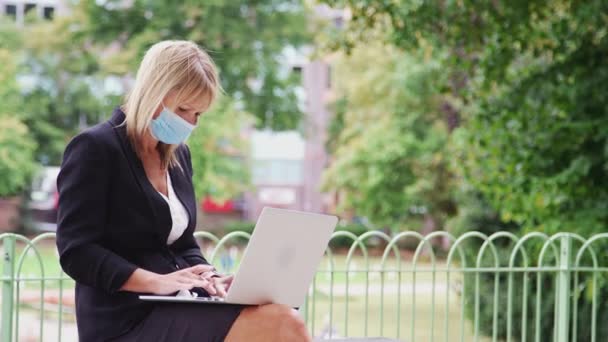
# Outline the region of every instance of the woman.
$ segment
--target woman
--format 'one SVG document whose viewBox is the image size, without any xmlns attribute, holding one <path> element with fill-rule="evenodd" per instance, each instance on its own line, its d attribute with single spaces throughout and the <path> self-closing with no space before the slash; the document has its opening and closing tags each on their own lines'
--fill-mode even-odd
<svg viewBox="0 0 608 342">
<path fill-rule="evenodd" d="M 193 235 L 196 221 L 196 204 L 192 181 L 193 172 L 188 148 L 184 143 L 199 119 L 215 99 L 219 86 L 216 70 L 211 58 L 193 43 L 185 41 L 166 41 L 155 44 L 147 52 L 139 68 L 134 85 L 123 106 L 115 110 L 111 119 L 76 136 L 67 146 L 58 180 L 59 204 L 57 243 L 62 269 L 76 281 L 76 316 L 80 341 L 279 341 L 311 340 L 303 323 L 292 309 L 279 305 L 244 307 L 236 305 L 209 305 L 140 302 L 138 295 L 142 293 L 164 295 L 190 290 L 202 295 L 224 296 L 233 278 L 216 274 L 202 255 Z"/>
</svg>

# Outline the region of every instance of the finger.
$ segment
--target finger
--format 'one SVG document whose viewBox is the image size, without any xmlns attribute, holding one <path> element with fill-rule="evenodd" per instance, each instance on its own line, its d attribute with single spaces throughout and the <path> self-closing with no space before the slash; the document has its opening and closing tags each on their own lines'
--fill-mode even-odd
<svg viewBox="0 0 608 342">
<path fill-rule="evenodd" d="M 212 296 L 216 296 L 217 294 L 217 290 L 214 283 L 211 281 L 206 281 L 206 286 L 202 287 Z"/>
<path fill-rule="evenodd" d="M 193 274 L 191 273 L 185 273 L 181 275 L 182 277 L 182 281 L 185 282 L 194 284 L 195 287 L 201 287 L 205 288 L 207 286 L 211 279 L 210 278 L 206 278 L 202 276 Z"/>
<path fill-rule="evenodd" d="M 194 287 L 200 287 L 206 289 L 210 286 L 211 283 L 207 280 L 203 279 L 198 279 L 191 282 L 196 286 Z"/>
<path fill-rule="evenodd" d="M 192 275 L 184 274 L 177 280 L 181 283 L 189 285 L 191 289 L 193 287 L 198 287 L 205 288 L 209 286 L 209 281 L 205 279 L 201 279 L 200 277 Z"/>
<path fill-rule="evenodd" d="M 196 265 L 189 268 L 185 269 L 185 271 L 190 271 L 188 272 L 196 274 L 198 275 L 203 273 L 206 272 L 215 270 L 215 268 L 211 265 Z"/>
<path fill-rule="evenodd" d="M 231 286 L 233 282 L 234 278 L 234 276 L 233 275 L 229 275 L 231 276 L 227 276 L 220 278 L 225 285 L 226 289 L 226 292 Z"/>
<path fill-rule="evenodd" d="M 203 279 L 200 275 L 188 272 L 186 272 L 180 275 L 181 276 L 187 279 L 194 280 L 198 280 Z"/>
<path fill-rule="evenodd" d="M 216 273 L 213 271 L 208 271 L 201 274 L 202 279 L 203 278 L 208 279 L 215 275 Z"/>
<path fill-rule="evenodd" d="M 226 289 L 225 285 L 219 278 L 215 278 L 215 282 L 214 283 L 215 287 L 217 290 L 217 295 L 220 297 L 225 298 L 226 296 Z"/>
<path fill-rule="evenodd" d="M 210 295 L 214 296 L 218 293 L 213 283 L 207 279 L 203 279 L 198 275 L 186 272 L 176 274 L 172 279 L 174 281 L 177 283 L 178 289 L 185 289 L 189 290 L 194 287 L 204 288 Z"/>
</svg>

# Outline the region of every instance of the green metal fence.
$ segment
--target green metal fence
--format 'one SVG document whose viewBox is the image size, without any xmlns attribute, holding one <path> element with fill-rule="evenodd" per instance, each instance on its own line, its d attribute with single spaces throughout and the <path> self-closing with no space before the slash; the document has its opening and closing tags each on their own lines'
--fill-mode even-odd
<svg viewBox="0 0 608 342">
<path fill-rule="evenodd" d="M 608 341 L 608 334 L 600 323 L 608 319 L 606 299 L 608 285 L 607 260 L 608 233 L 585 238 L 575 234 L 562 233 L 551 236 L 536 232 L 521 236 L 502 231 L 489 236 L 472 231 L 457 238 L 443 231 L 423 236 L 416 232 L 402 232 L 394 236 L 374 231 L 359 236 L 342 231 L 336 232 L 315 277 L 301 312 L 312 334 L 325 337 L 364 336 L 392 337 L 405 341 Z M 77 341 L 72 301 L 74 282 L 61 271 L 54 246 L 54 234 L 47 233 L 30 240 L 22 236 L 8 233 L 0 235 L 2 255 L 1 341 L 47 340 L 60 341 Z M 236 269 L 249 233 L 233 232 L 221 238 L 206 232 L 197 232 L 196 236 L 209 260 L 226 273 Z"/>
</svg>

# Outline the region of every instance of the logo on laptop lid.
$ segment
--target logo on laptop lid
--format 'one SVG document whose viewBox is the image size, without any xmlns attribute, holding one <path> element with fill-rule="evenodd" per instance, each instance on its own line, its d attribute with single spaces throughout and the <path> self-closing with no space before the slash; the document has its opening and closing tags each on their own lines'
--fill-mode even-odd
<svg viewBox="0 0 608 342">
<path fill-rule="evenodd" d="M 279 250 L 278 255 L 278 261 L 277 259 L 278 264 L 281 269 L 286 269 L 290 267 L 295 257 L 295 249 L 290 246 L 284 246 Z"/>
</svg>

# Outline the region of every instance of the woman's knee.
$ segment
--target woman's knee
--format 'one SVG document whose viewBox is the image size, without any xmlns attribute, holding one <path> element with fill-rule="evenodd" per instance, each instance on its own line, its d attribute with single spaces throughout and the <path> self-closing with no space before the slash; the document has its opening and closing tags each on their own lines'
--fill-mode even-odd
<svg viewBox="0 0 608 342">
<path fill-rule="evenodd" d="M 241 327 L 237 330 L 248 330 L 255 335 L 264 335 L 268 341 L 310 341 L 311 339 L 304 322 L 297 311 L 287 306 L 275 304 L 271 304 L 261 306 L 248 308 L 243 310 L 237 321 Z M 260 329 L 265 331 L 260 331 L 256 334 L 253 330 L 258 330 Z"/>
<path fill-rule="evenodd" d="M 268 318 L 275 321 L 278 326 L 279 330 L 283 329 L 287 333 L 293 338 L 297 337 L 303 340 L 309 340 L 309 335 L 305 323 L 297 311 L 290 307 L 283 305 L 271 304 L 264 307 L 269 311 L 271 316 Z"/>
<path fill-rule="evenodd" d="M 263 305 L 258 307 L 259 310 L 262 311 L 266 312 L 271 315 L 277 316 L 286 316 L 286 315 L 290 316 L 294 314 L 294 313 L 297 314 L 297 311 L 290 307 L 285 305 L 279 304 L 266 304 L 268 305 Z"/>
</svg>

